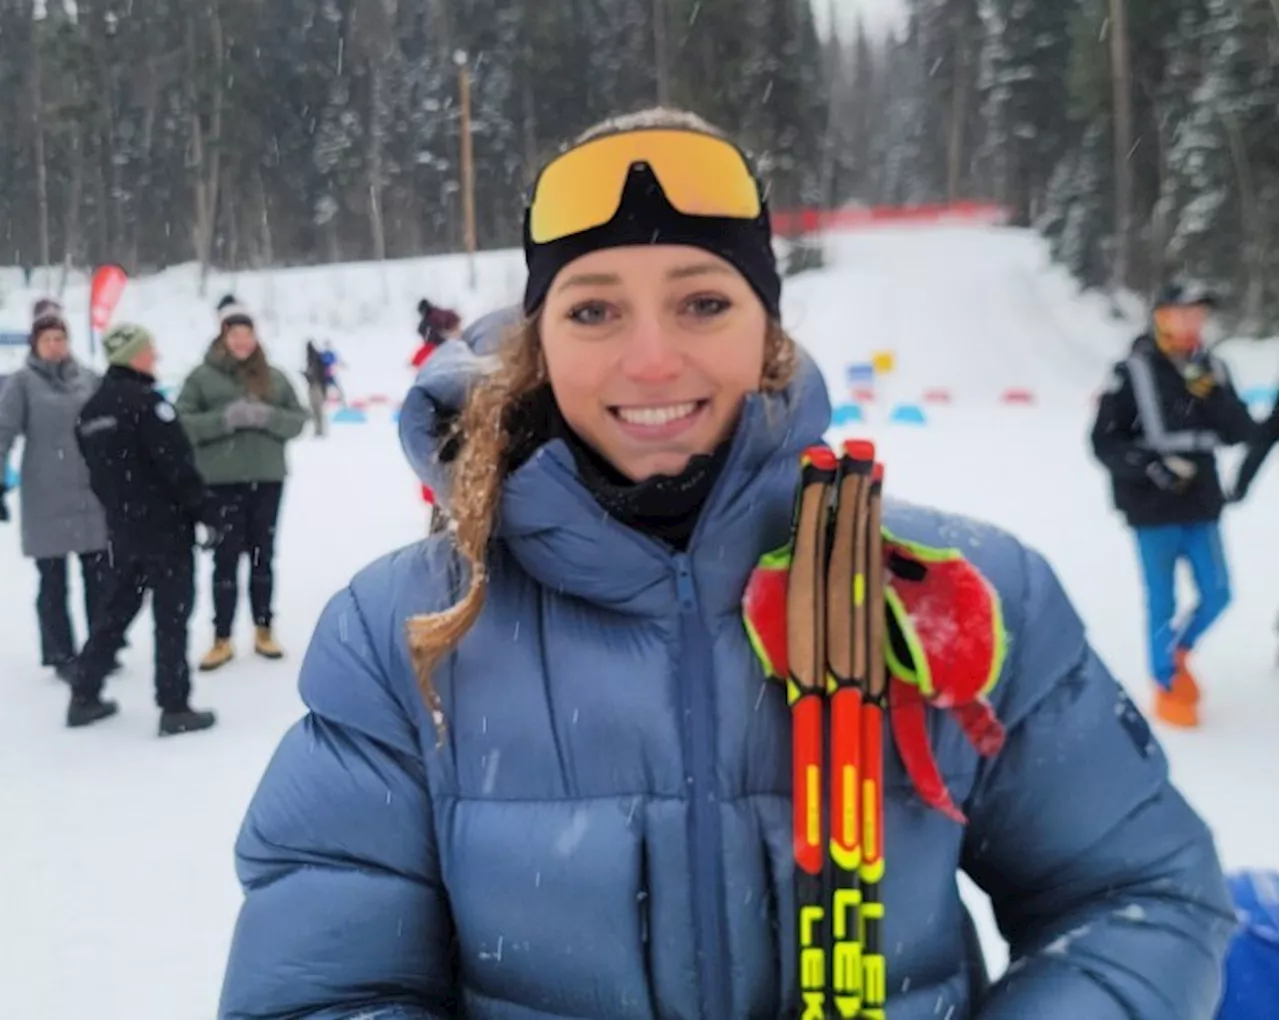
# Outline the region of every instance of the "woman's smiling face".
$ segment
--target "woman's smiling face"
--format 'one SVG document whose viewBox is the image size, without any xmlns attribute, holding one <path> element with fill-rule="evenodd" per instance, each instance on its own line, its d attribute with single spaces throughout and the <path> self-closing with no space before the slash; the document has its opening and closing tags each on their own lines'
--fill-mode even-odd
<svg viewBox="0 0 1280 1020">
<path fill-rule="evenodd" d="M 549 379 L 560 411 L 572 429 L 627 477 L 637 482 L 657 474 L 678 475 L 693 456 L 712 452 L 732 431 L 746 395 L 760 388 L 768 322 L 764 307 L 744 277 L 727 262 L 697 247 L 661 245 L 606 248 L 580 257 L 564 267 L 554 280 L 541 314 L 540 333 Z"/>
</svg>

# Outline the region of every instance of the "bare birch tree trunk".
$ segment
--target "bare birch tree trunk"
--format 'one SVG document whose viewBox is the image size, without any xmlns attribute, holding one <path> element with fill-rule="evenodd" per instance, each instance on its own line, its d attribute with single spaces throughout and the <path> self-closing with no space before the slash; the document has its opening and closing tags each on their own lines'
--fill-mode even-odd
<svg viewBox="0 0 1280 1020">
<path fill-rule="evenodd" d="M 74 126 L 70 133 L 71 182 L 65 211 L 64 228 L 64 248 L 61 276 L 58 289 L 59 298 L 64 294 L 70 271 L 81 251 L 80 236 L 80 212 L 82 201 L 84 174 L 84 159 L 80 127 Z"/>
<path fill-rule="evenodd" d="M 383 194 L 384 186 L 383 157 L 385 126 L 383 117 L 385 81 L 382 61 L 374 58 L 370 65 L 370 122 L 368 156 L 369 202 L 369 216 L 374 259 L 379 261 L 386 260 L 386 240 L 383 216 Z"/>
<path fill-rule="evenodd" d="M 208 51 L 212 66 L 212 82 L 207 132 L 204 126 L 194 74 L 188 77 L 189 116 L 191 137 L 191 164 L 194 175 L 194 218 L 193 235 L 195 255 L 200 267 L 199 293 L 204 296 L 212 256 L 219 194 L 223 105 L 224 101 L 224 41 L 221 21 L 219 0 L 208 0 L 210 36 Z M 188 68 L 201 67 L 201 54 L 197 44 L 196 21 L 197 14 L 192 10 L 187 21 Z"/>
<path fill-rule="evenodd" d="M 1133 175 L 1130 160 L 1133 147 L 1130 61 L 1125 0 L 1109 0 L 1110 24 L 1110 47 L 1113 112 L 1113 156 L 1115 196 L 1114 219 L 1115 246 L 1111 274 L 1111 287 L 1114 291 L 1128 284 L 1130 269 Z"/>
<path fill-rule="evenodd" d="M 44 103 L 42 73 L 42 61 L 40 40 L 37 29 L 33 34 L 30 58 L 30 96 L 36 184 L 38 247 L 40 263 L 46 275 L 44 287 L 49 287 L 52 281 L 47 278 L 51 271 L 48 183 L 44 122 Z"/>
<path fill-rule="evenodd" d="M 965 128 L 968 120 L 971 71 L 970 47 L 965 18 L 961 15 L 953 20 L 953 60 L 952 101 L 949 115 L 947 161 L 947 201 L 952 202 L 959 200 L 963 175 L 966 137 Z"/>
<path fill-rule="evenodd" d="M 274 256 L 272 235 L 265 189 L 260 167 L 255 167 L 254 175 L 256 196 L 258 207 L 260 235 L 259 240 L 259 250 L 263 266 L 274 266 Z"/>
</svg>

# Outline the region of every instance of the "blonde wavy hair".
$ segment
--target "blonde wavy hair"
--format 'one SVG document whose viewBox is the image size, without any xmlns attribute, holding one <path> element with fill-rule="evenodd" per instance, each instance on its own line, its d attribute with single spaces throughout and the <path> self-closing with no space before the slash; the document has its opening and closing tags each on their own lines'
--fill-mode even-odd
<svg viewBox="0 0 1280 1020">
<path fill-rule="evenodd" d="M 458 448 L 452 467 L 452 483 L 448 509 L 452 519 L 451 539 L 468 570 L 467 586 L 458 601 L 443 611 L 411 617 L 407 623 L 409 648 L 420 689 L 442 734 L 444 713 L 431 678 L 434 670 L 473 626 L 483 607 L 487 586 L 487 560 L 513 440 L 513 418 L 522 401 L 547 382 L 537 315 L 524 320 L 501 344 L 496 370 L 477 380 L 453 429 Z M 665 108 L 654 108 L 600 122 L 577 138 L 574 145 L 602 135 L 645 127 L 687 128 L 723 137 L 723 133 L 693 113 Z M 763 392 L 780 392 L 790 382 L 796 367 L 796 344 L 778 322 L 768 321 L 760 387 Z"/>
</svg>

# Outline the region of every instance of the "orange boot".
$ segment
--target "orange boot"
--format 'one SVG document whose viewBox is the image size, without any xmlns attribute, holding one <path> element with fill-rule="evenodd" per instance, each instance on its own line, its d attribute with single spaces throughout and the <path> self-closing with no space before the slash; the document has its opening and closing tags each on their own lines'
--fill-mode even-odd
<svg viewBox="0 0 1280 1020">
<path fill-rule="evenodd" d="M 1199 727 L 1199 714 L 1197 704 L 1180 699 L 1174 689 L 1166 689 L 1157 683 L 1154 701 L 1154 714 L 1157 719 L 1171 726 L 1189 729 Z"/>
<path fill-rule="evenodd" d="M 1188 665 L 1189 653 L 1187 649 L 1178 648 L 1175 652 L 1175 658 L 1176 670 L 1173 678 L 1171 694 L 1175 699 L 1194 706 L 1198 705 L 1201 699 L 1201 693 L 1197 682 Z"/>
</svg>

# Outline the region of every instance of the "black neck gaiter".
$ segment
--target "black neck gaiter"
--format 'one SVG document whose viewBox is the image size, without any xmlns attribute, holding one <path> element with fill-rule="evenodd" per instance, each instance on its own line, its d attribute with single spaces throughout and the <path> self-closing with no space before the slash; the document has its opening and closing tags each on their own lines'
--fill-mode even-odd
<svg viewBox="0 0 1280 1020">
<path fill-rule="evenodd" d="M 727 460 L 730 444 L 727 440 L 709 454 L 694 456 L 680 475 L 658 475 L 637 483 L 624 476 L 570 428 L 555 404 L 549 387 L 543 387 L 526 401 L 517 423 L 513 423 L 513 443 L 508 470 L 514 470 L 542 445 L 555 438 L 563 438 L 573 457 L 580 480 L 604 511 L 625 526 L 663 542 L 678 551 L 685 551 L 706 501 Z"/>
</svg>

